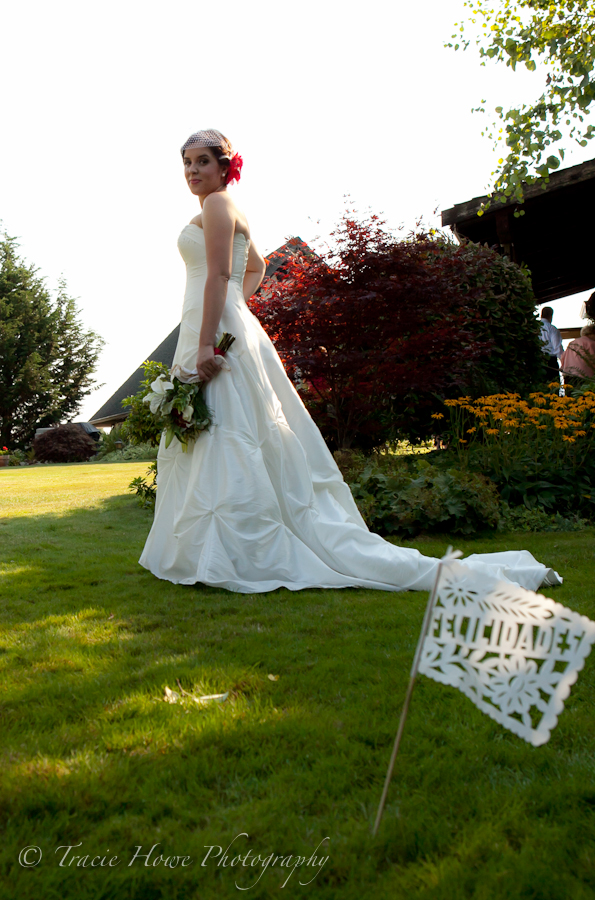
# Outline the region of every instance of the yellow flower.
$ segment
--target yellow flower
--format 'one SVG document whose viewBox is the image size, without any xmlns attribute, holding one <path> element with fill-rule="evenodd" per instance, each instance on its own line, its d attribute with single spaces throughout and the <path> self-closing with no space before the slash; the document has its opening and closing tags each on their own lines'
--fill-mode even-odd
<svg viewBox="0 0 595 900">
<path fill-rule="evenodd" d="M 467 443 L 467 440 L 461 439 L 459 439 L 459 443 L 463 443 L 463 444 Z"/>
<path fill-rule="evenodd" d="M 472 427 L 472 428 L 467 429 L 467 433 L 471 434 L 475 432 L 476 431 L 476 427 Z"/>
<path fill-rule="evenodd" d="M 571 442 L 575 442 L 575 438 L 570 436 L 564 435 L 563 437 L 563 441 Z"/>
<path fill-rule="evenodd" d="M 449 407 L 453 407 L 458 405 L 459 401 L 455 400 L 448 399 L 444 400 L 444 404 Z"/>
<path fill-rule="evenodd" d="M 494 428 L 490 429 L 488 429 L 487 428 L 486 433 L 492 435 L 497 435 L 500 433 L 498 429 L 492 429 Z"/>
<path fill-rule="evenodd" d="M 431 415 L 431 418 L 436 419 L 440 419 L 444 418 L 444 415 L 441 413 L 435 413 Z"/>
<path fill-rule="evenodd" d="M 576 430 L 576 436 L 580 436 L 581 437 L 586 436 L 586 431 L 582 430 L 578 430 L 577 432 Z"/>
</svg>

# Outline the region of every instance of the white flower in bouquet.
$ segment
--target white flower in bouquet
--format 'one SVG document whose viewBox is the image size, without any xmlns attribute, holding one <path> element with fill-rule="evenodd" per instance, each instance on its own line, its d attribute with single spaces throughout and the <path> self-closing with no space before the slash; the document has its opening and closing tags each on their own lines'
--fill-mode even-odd
<svg viewBox="0 0 595 900">
<path fill-rule="evenodd" d="M 173 383 L 169 381 L 165 375 L 160 375 L 151 385 L 151 392 L 143 398 L 143 402 L 150 404 L 150 409 L 152 414 L 156 414 L 160 411 L 165 414 L 172 411 L 162 408 L 166 397 L 166 391 L 175 389 Z"/>
<path fill-rule="evenodd" d="M 196 370 L 190 370 L 177 364 L 170 369 L 169 374 L 162 373 L 151 383 L 151 389 L 142 400 L 150 405 L 151 414 L 157 416 L 164 425 L 165 437 L 165 448 L 169 447 L 175 436 L 181 444 L 185 453 L 190 442 L 196 440 L 200 433 L 211 425 L 213 414 L 206 404 L 202 391 L 203 383 Z M 224 356 L 235 340 L 234 336 L 226 332 L 222 336 L 215 348 L 215 363 L 222 368 L 231 370 Z"/>
</svg>

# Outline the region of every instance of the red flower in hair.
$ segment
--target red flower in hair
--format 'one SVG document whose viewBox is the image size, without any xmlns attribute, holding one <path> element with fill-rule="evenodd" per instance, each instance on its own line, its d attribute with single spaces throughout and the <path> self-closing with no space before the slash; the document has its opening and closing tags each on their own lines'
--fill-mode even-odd
<svg viewBox="0 0 595 900">
<path fill-rule="evenodd" d="M 232 157 L 230 161 L 230 164 L 226 180 L 226 185 L 235 182 L 239 182 L 241 175 L 241 171 L 243 164 L 243 160 L 239 153 L 236 152 Z"/>
</svg>

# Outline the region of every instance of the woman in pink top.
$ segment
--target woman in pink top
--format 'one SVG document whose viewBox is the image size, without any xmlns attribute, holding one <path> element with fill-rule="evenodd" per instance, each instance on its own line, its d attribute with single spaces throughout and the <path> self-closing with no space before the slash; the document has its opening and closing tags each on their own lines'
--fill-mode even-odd
<svg viewBox="0 0 595 900">
<path fill-rule="evenodd" d="M 595 374 L 595 324 L 588 324 L 581 329 L 581 336 L 570 343 L 560 359 L 562 372 L 568 376 L 582 378 L 592 378 Z"/>
</svg>

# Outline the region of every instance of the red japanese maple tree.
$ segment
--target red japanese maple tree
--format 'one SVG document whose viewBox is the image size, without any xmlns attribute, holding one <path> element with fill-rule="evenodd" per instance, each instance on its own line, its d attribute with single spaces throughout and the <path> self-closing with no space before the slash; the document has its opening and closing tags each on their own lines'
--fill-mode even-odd
<svg viewBox="0 0 595 900">
<path fill-rule="evenodd" d="M 284 267 L 282 280 L 268 284 L 249 304 L 274 343 L 287 370 L 331 448 L 372 447 L 399 435 L 426 436 L 431 425 L 430 413 L 437 408 L 437 398 L 462 391 L 469 382 L 470 366 L 490 351 L 494 341 L 478 339 L 479 316 L 477 301 L 481 289 L 469 281 L 464 255 L 443 251 L 443 243 L 423 234 L 404 240 L 395 237 L 376 214 L 360 220 L 348 209 L 334 234 L 336 248 L 322 255 L 294 255 Z"/>
</svg>

